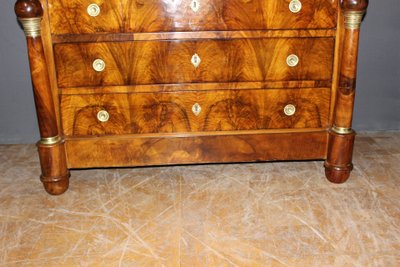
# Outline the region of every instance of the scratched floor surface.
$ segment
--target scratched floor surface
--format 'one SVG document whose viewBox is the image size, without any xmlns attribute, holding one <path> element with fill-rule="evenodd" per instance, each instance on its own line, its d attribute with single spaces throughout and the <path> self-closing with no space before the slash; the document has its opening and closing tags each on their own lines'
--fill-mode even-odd
<svg viewBox="0 0 400 267">
<path fill-rule="evenodd" d="M 236 164 L 72 171 L 71 187 L 68 192 L 58 197 L 50 196 L 45 193 L 38 178 L 40 173 L 35 145 L 0 145 L 0 266 L 285 266 L 400 266 L 400 132 L 360 134 L 357 139 L 354 158 L 355 168 L 349 181 L 342 185 L 334 185 L 325 180 L 321 161 L 310 162 Z"/>
</svg>

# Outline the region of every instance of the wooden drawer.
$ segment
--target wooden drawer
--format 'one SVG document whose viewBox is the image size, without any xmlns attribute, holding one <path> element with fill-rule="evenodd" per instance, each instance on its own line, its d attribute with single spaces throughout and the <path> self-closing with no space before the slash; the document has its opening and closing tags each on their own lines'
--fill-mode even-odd
<svg viewBox="0 0 400 267">
<path fill-rule="evenodd" d="M 276 81 L 287 80 L 331 80 L 332 76 L 334 45 L 334 38 L 272 38 L 270 39 L 201 40 L 195 41 L 144 41 L 138 42 L 104 43 L 62 44 L 55 45 L 55 58 L 58 77 L 58 86 L 63 87 L 95 86 L 106 85 L 160 84 L 179 83 L 214 82 Z M 296 55 L 299 61 L 296 66 L 289 66 L 287 60 L 290 55 Z M 94 69 L 93 64 L 98 59 L 102 59 L 104 68 L 101 72 Z M 193 63 L 196 56 L 199 64 L 197 68 Z"/>
<path fill-rule="evenodd" d="M 127 134 L 162 133 L 175 133 L 248 130 L 300 128 L 328 128 L 330 93 L 330 88 L 311 89 L 235 90 L 221 90 L 210 92 L 139 93 L 131 94 L 61 95 L 62 124 L 65 136 L 93 136 Z"/>
<path fill-rule="evenodd" d="M 289 7 L 292 0 L 162 0 L 49 0 L 49 9 L 51 21 L 51 29 L 53 34 L 70 34 L 112 32 L 151 32 L 186 31 L 233 30 L 293 29 L 336 28 L 338 0 L 301 0 L 301 9 L 297 12 L 292 12 Z M 100 13 L 91 16 L 88 7 L 92 4 L 97 4 Z"/>
<path fill-rule="evenodd" d="M 124 10 L 127 23 L 127 32 L 198 31 L 223 30 L 248 30 L 281 29 L 334 28 L 336 25 L 337 0 L 301 0 L 301 8 L 299 12 L 295 13 L 290 10 L 289 5 L 292 0 L 177 0 L 173 1 L 149 0 L 144 1 L 136 0 L 130 0 L 128 8 Z"/>
<path fill-rule="evenodd" d="M 70 34 L 106 32 L 115 33 L 123 31 L 122 18 L 122 13 L 121 0 L 48 0 L 49 4 L 50 26 L 51 32 L 54 34 Z M 97 5 L 99 13 L 95 14 L 89 15 L 90 12 L 95 12 L 96 6 L 90 6 L 93 5 Z"/>
</svg>

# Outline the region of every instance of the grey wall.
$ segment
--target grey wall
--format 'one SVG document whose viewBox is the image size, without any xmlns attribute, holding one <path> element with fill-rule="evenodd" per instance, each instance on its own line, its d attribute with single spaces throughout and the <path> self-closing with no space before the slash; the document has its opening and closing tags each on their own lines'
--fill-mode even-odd
<svg viewBox="0 0 400 267">
<path fill-rule="evenodd" d="M 355 130 L 400 130 L 400 7 L 399 0 L 382 0 L 378 1 L 370 1 L 369 11 L 362 27 L 358 75 L 358 90 L 355 108 L 354 126 Z M 13 10 L 14 0 L 0 0 L 0 117 L 0 143 L 32 143 L 37 141 L 39 137 L 31 87 L 24 35 L 17 24 Z"/>
</svg>

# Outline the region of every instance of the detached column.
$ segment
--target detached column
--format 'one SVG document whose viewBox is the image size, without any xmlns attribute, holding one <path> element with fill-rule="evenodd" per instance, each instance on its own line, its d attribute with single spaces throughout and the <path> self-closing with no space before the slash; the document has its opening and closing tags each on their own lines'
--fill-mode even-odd
<svg viewBox="0 0 400 267">
<path fill-rule="evenodd" d="M 339 82 L 339 86 L 337 93 L 333 125 L 329 133 L 329 145 L 327 159 L 325 163 L 325 170 L 326 176 L 331 182 L 338 183 L 343 183 L 348 179 L 353 168 L 352 159 L 353 149 L 355 134 L 351 127 L 352 124 L 356 79 L 359 36 L 359 31 L 362 19 L 368 6 L 368 0 L 342 0 L 341 4 L 344 20 L 344 26 L 343 47 L 341 53 L 341 62 Z"/>
<path fill-rule="evenodd" d="M 43 14 L 43 9 L 39 0 L 18 0 L 15 5 L 15 12 L 24 30 L 26 36 L 32 81 L 36 108 L 41 138 L 37 145 L 38 145 L 39 156 L 41 165 L 42 174 L 40 178 L 47 192 L 54 195 L 58 195 L 64 193 L 68 188 L 70 175 L 67 168 L 64 144 L 64 142 L 59 132 L 56 115 L 50 83 L 48 70 L 45 58 L 41 35 L 41 22 Z"/>
</svg>

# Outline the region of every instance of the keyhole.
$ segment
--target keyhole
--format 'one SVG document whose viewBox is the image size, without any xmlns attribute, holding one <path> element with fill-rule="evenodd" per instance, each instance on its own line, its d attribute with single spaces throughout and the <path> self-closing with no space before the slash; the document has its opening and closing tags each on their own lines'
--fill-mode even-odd
<svg viewBox="0 0 400 267">
<path fill-rule="evenodd" d="M 202 108 L 201 107 L 198 103 L 195 103 L 192 107 L 192 112 L 193 112 L 195 116 L 199 116 L 201 112 Z"/>
<path fill-rule="evenodd" d="M 200 57 L 196 54 L 194 54 L 191 59 L 191 62 L 195 68 L 198 68 L 201 62 L 201 61 Z"/>
<path fill-rule="evenodd" d="M 199 2 L 197 0 L 193 0 L 191 3 L 191 5 L 190 5 L 192 10 L 195 12 L 197 12 L 199 10 L 200 6 Z"/>
</svg>

